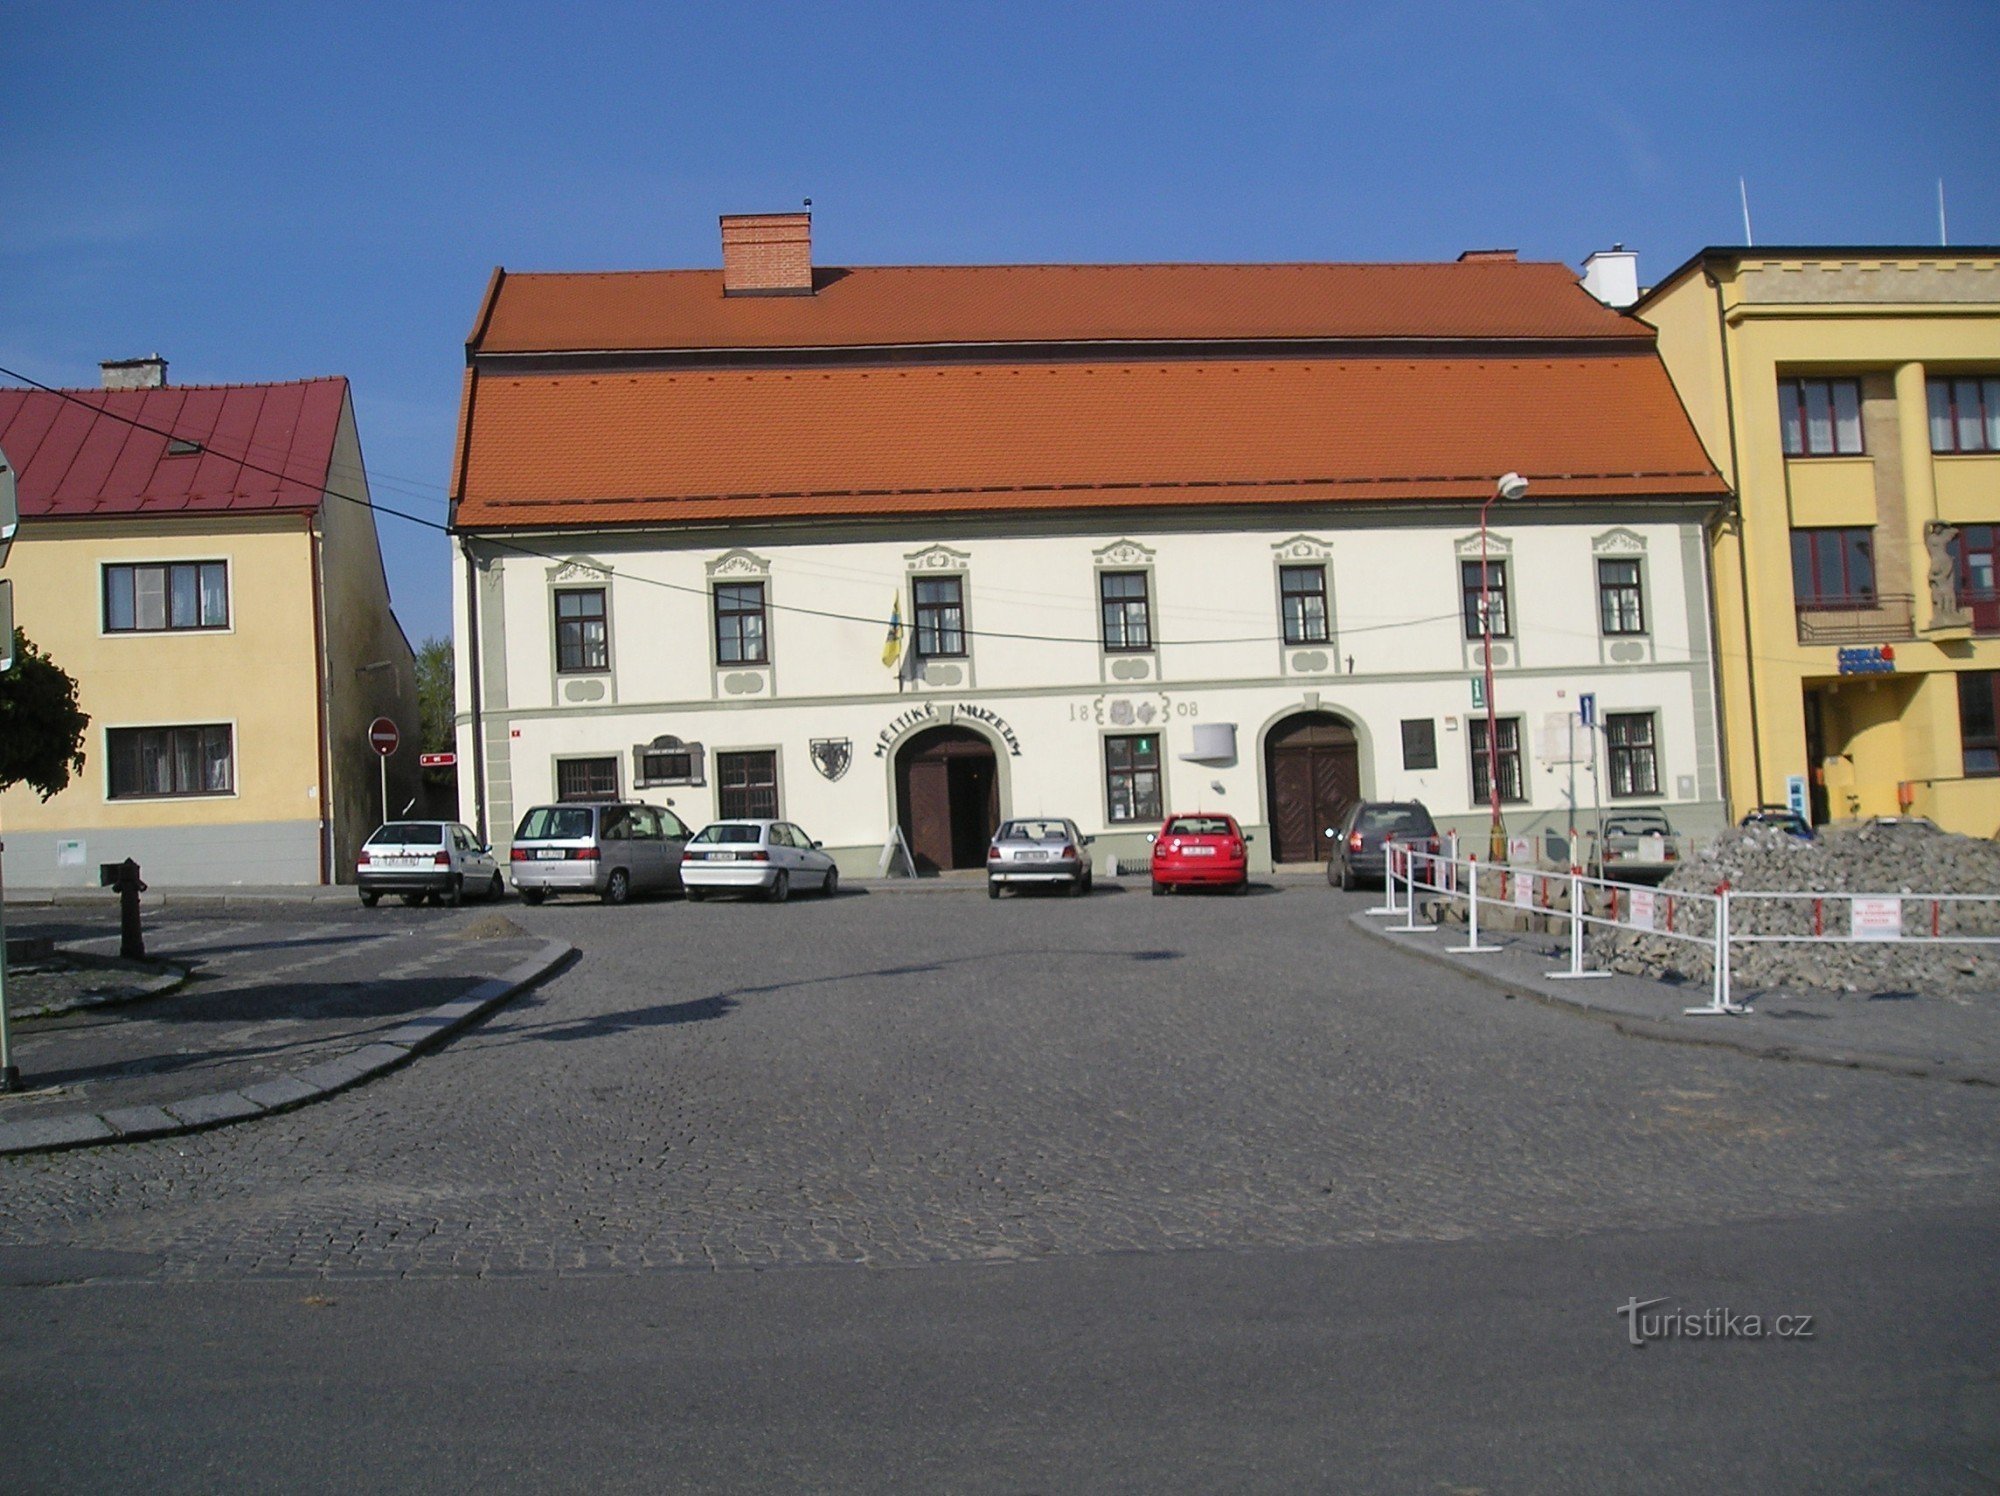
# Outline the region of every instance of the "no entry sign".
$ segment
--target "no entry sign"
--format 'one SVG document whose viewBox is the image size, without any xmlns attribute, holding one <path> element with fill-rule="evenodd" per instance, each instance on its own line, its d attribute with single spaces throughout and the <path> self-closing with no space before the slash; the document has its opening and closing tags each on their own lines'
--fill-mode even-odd
<svg viewBox="0 0 2000 1496">
<path fill-rule="evenodd" d="M 379 755 L 385 758 L 397 751 L 400 743 L 399 730 L 393 721 L 385 717 L 378 717 L 371 722 L 368 731 L 368 742 L 372 749 Z"/>
</svg>

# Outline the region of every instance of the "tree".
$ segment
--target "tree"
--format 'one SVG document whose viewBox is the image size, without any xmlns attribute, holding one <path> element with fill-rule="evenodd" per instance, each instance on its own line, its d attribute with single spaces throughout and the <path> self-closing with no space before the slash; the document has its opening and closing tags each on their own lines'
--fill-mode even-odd
<svg viewBox="0 0 2000 1496">
<path fill-rule="evenodd" d="M 426 639 L 416 651 L 415 664 L 418 704 L 418 747 L 422 753 L 456 752 L 454 653 L 450 639 Z M 457 771 L 453 767 L 422 769 L 421 779 L 426 807 L 433 816 L 457 815 Z"/>
<path fill-rule="evenodd" d="M 455 751 L 455 690 L 453 645 L 449 639 L 430 638 L 425 640 L 416 652 L 415 665 L 418 698 L 420 751 L 430 753 Z"/>
<path fill-rule="evenodd" d="M 17 628 L 14 635 L 15 664 L 0 677 L 0 791 L 25 781 L 45 802 L 63 789 L 84 769 L 84 734 L 91 718 L 77 707 L 77 683 L 46 656 Z"/>
</svg>

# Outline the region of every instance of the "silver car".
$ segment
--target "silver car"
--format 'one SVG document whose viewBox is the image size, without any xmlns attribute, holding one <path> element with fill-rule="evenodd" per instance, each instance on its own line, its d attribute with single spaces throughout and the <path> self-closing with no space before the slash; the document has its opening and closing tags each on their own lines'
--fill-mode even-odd
<svg viewBox="0 0 2000 1496">
<path fill-rule="evenodd" d="M 1080 833 L 1075 823 L 1067 818 L 1025 817 L 1006 820 L 993 835 L 987 855 L 988 897 L 998 899 L 1004 886 L 1040 885 L 1057 887 L 1072 895 L 1088 895 L 1093 884 L 1088 848 L 1094 839 Z"/>
<path fill-rule="evenodd" d="M 706 827 L 687 844 L 681 871 L 688 901 L 695 902 L 717 892 L 755 893 L 772 902 L 784 902 L 794 886 L 816 889 L 828 897 L 838 892 L 838 871 L 832 857 L 793 823 L 760 819 L 719 821 Z"/>
<path fill-rule="evenodd" d="M 361 903 L 373 908 L 385 892 L 399 894 L 405 904 L 416 906 L 426 900 L 456 906 L 464 896 L 496 898 L 504 894 L 504 883 L 490 848 L 480 843 L 470 828 L 454 821 L 391 821 L 380 826 L 357 853 L 356 879 Z"/>
<path fill-rule="evenodd" d="M 634 801 L 599 804 L 571 803 L 533 807 L 521 818 L 509 857 L 514 885 L 526 903 L 537 904 L 556 892 L 594 894 L 607 903 L 623 904 L 635 893 L 679 888 L 682 851 L 691 833 L 672 811 Z"/>
</svg>

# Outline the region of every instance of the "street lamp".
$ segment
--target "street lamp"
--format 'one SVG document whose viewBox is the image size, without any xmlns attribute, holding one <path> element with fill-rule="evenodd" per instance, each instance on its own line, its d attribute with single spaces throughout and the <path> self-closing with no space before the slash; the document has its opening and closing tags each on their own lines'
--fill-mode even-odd
<svg viewBox="0 0 2000 1496">
<path fill-rule="evenodd" d="M 1490 603 L 1488 551 L 1488 512 L 1496 499 L 1516 500 L 1528 490 L 1528 481 L 1516 472 L 1508 472 L 1499 479 L 1494 493 L 1481 505 L 1480 517 L 1480 607 L 1483 656 L 1486 729 L 1486 748 L 1491 816 L 1489 856 L 1494 864 L 1505 862 L 1507 854 L 1507 838 L 1501 810 L 1501 794 L 1498 769 L 1497 731 L 1492 650 L 1492 623 Z"/>
</svg>

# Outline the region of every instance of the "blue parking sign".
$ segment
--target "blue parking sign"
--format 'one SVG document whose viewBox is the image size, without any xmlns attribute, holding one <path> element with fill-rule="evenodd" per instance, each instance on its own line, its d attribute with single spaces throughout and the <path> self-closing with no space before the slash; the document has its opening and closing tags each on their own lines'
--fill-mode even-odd
<svg viewBox="0 0 2000 1496">
<path fill-rule="evenodd" d="M 1579 693 L 1578 710 L 1581 723 L 1586 727 L 1595 727 L 1597 718 L 1595 693 Z"/>
</svg>

